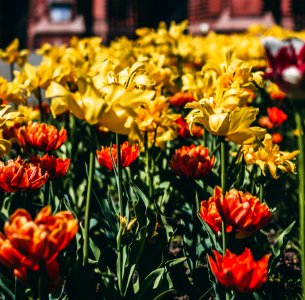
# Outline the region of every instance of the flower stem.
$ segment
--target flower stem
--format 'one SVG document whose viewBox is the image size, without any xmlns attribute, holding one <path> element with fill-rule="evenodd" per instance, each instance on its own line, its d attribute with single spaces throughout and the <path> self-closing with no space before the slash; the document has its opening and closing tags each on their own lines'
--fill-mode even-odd
<svg viewBox="0 0 305 300">
<path fill-rule="evenodd" d="M 119 210 L 120 216 L 125 216 L 125 205 L 123 197 L 122 178 L 122 171 L 121 156 L 120 143 L 120 139 L 119 134 L 116 133 L 116 138 L 117 162 L 118 178 L 117 182 L 118 188 L 119 206 Z"/>
<path fill-rule="evenodd" d="M 119 231 L 117 237 L 117 251 L 118 255 L 117 262 L 117 270 L 118 288 L 120 293 L 123 294 L 123 254 L 123 249 L 122 240 L 122 236 L 123 230 L 122 223 L 120 220 L 120 226 Z"/>
<path fill-rule="evenodd" d="M 44 120 L 43 110 L 42 103 L 42 96 L 41 89 L 39 86 L 36 91 L 37 91 L 37 97 L 39 106 L 40 116 L 40 121 L 43 122 Z"/>
<path fill-rule="evenodd" d="M 223 196 L 225 196 L 226 190 L 226 183 L 227 185 L 226 179 L 227 159 L 227 150 L 226 143 L 224 138 L 223 137 L 220 143 L 221 143 L 221 185 Z M 223 256 L 225 253 L 227 244 L 226 229 L 225 223 L 223 219 L 222 224 L 222 244 Z"/>
<path fill-rule="evenodd" d="M 298 174 L 299 182 L 298 186 L 299 190 L 299 206 L 300 214 L 299 212 L 300 231 L 300 235 L 301 257 L 301 263 L 302 281 L 302 285 L 303 297 L 305 294 L 305 208 L 304 204 L 305 198 L 305 169 L 304 162 L 305 164 L 304 155 L 304 135 L 301 115 L 299 109 L 295 109 L 295 119 L 298 135 L 297 134 L 298 145 L 298 149 L 301 151 L 298 155 Z"/>
<path fill-rule="evenodd" d="M 198 193 L 197 191 L 196 184 L 192 184 L 194 185 L 190 187 L 195 191 L 194 196 L 192 208 L 193 229 L 192 232 L 192 256 L 193 280 L 196 285 L 197 281 L 196 270 L 197 256 L 197 247 L 198 241 L 197 228 L 199 228 L 200 224 L 198 224 L 198 217 L 197 217 L 199 209 Z"/>
<path fill-rule="evenodd" d="M 123 198 L 123 192 L 122 183 L 123 179 L 122 172 L 121 153 L 120 144 L 120 137 L 118 133 L 116 133 L 116 140 L 117 162 L 117 186 L 118 190 L 119 206 L 119 212 L 120 228 L 117 237 L 117 249 L 118 253 L 117 268 L 117 273 L 119 292 L 120 290 L 121 295 L 123 295 L 123 271 L 124 273 L 123 267 L 124 269 L 123 262 L 123 250 L 122 239 L 123 227 L 121 219 L 121 217 L 125 217 L 126 205 Z"/>
<path fill-rule="evenodd" d="M 38 288 L 39 300 L 47 300 L 48 298 L 48 296 L 46 284 L 46 270 L 45 266 L 41 266 L 40 271 L 39 269 L 38 284 Z"/>
<path fill-rule="evenodd" d="M 20 300 L 25 299 L 25 293 L 24 288 L 21 283 L 17 278 L 16 276 L 15 278 L 15 296 L 14 300 Z"/>
<path fill-rule="evenodd" d="M 48 205 L 50 200 L 50 181 L 48 180 L 45 184 L 44 200 L 43 207 L 44 205 L 44 207 Z"/>
<path fill-rule="evenodd" d="M 89 240 L 89 232 L 90 214 L 91 198 L 92 186 L 95 168 L 95 153 L 96 149 L 95 134 L 95 126 L 90 126 L 90 140 L 91 146 L 89 158 L 89 165 L 88 182 L 86 198 L 85 219 L 85 227 L 84 240 L 83 261 L 83 266 L 86 266 L 88 263 Z"/>
<path fill-rule="evenodd" d="M 144 136 L 145 157 L 145 164 L 146 180 L 146 184 L 148 189 L 148 193 L 149 199 L 151 199 L 153 194 L 153 183 L 154 165 L 154 161 L 150 153 L 148 142 L 148 133 L 146 132 Z"/>
<path fill-rule="evenodd" d="M 226 187 L 227 183 L 226 176 L 227 176 L 226 172 L 227 168 L 227 147 L 226 143 L 225 138 L 222 138 L 220 144 L 221 142 L 221 185 L 223 196 L 225 196 L 227 185 Z M 227 240 L 226 229 L 226 225 L 224 220 L 222 220 L 222 246 L 223 254 L 224 256 L 226 251 L 227 245 Z M 230 296 L 228 292 L 226 290 L 225 294 L 225 298 L 226 300 L 230 300 Z"/>
<path fill-rule="evenodd" d="M 10 69 L 10 80 L 13 81 L 15 77 L 14 72 L 14 63 L 10 63 L 9 65 Z"/>
<path fill-rule="evenodd" d="M 259 198 L 262 203 L 266 202 L 264 200 L 264 185 L 262 181 L 260 181 L 259 186 Z"/>
</svg>

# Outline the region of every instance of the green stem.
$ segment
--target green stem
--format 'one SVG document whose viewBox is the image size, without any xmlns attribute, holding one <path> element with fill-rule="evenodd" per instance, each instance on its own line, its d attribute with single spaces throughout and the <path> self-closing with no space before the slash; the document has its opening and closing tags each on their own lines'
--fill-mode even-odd
<svg viewBox="0 0 305 300">
<path fill-rule="evenodd" d="M 227 185 L 227 180 L 226 182 L 227 176 L 226 172 L 227 170 L 227 147 L 226 143 L 225 138 L 222 138 L 220 144 L 221 142 L 221 185 L 223 196 L 225 196 Z M 226 250 L 227 246 L 227 242 L 226 227 L 225 220 L 223 220 L 222 223 L 222 245 L 223 255 L 225 255 Z M 228 300 L 230 299 L 230 296 L 228 292 L 226 290 L 225 295 L 225 299 Z"/>
<path fill-rule="evenodd" d="M 10 63 L 12 64 L 9 64 L 10 70 L 10 80 L 13 81 L 15 77 L 14 72 L 14 63 Z"/>
<path fill-rule="evenodd" d="M 38 288 L 39 300 L 48 300 L 48 294 L 46 284 L 46 273 L 45 266 L 41 266 L 40 271 L 39 269 L 38 284 Z"/>
<path fill-rule="evenodd" d="M 297 139 L 298 141 L 298 149 L 301 151 L 298 155 L 298 174 L 299 182 L 298 186 L 299 190 L 299 206 L 300 214 L 299 212 L 300 232 L 301 257 L 302 286 L 303 296 L 305 296 L 305 208 L 304 204 L 305 196 L 305 169 L 304 162 L 305 164 L 304 155 L 304 135 L 302 123 L 302 118 L 299 109 L 295 109 L 295 120 L 298 133 Z"/>
<path fill-rule="evenodd" d="M 39 106 L 40 116 L 40 121 L 43 122 L 44 118 L 43 110 L 42 101 L 42 97 L 41 88 L 38 87 L 36 91 L 36 94 Z"/>
<path fill-rule="evenodd" d="M 117 265 L 117 269 L 118 287 L 121 295 L 123 296 L 123 278 L 124 274 L 123 257 L 123 253 L 122 236 L 124 228 L 123 227 L 122 222 L 120 218 L 125 216 L 125 209 L 126 209 L 123 197 L 122 180 L 123 180 L 122 171 L 121 155 L 120 142 L 120 138 L 119 134 L 116 133 L 116 140 L 117 168 L 117 186 L 118 190 L 119 206 L 119 211 L 120 217 L 119 215 L 120 228 L 117 237 L 117 248 L 118 256 Z"/>
<path fill-rule="evenodd" d="M 85 226 L 84 231 L 85 229 L 84 238 L 83 263 L 83 266 L 86 266 L 88 263 L 89 241 L 89 229 L 90 217 L 91 197 L 93 180 L 95 169 L 95 155 L 96 147 L 95 126 L 90 126 L 90 140 L 91 146 L 89 158 L 89 165 L 88 184 L 86 198 L 85 219 Z"/>
<path fill-rule="evenodd" d="M 48 205 L 50 201 L 50 180 L 48 180 L 45 184 L 44 202 L 43 205 L 44 207 Z"/>
<path fill-rule="evenodd" d="M 221 185 L 223 196 L 225 196 L 226 190 L 226 186 L 227 184 L 226 179 L 227 159 L 227 150 L 226 143 L 224 138 L 223 137 L 220 143 L 221 143 Z M 227 242 L 226 231 L 225 221 L 223 219 L 222 224 L 222 245 L 223 254 L 224 256 L 225 252 L 227 246 Z"/>
<path fill-rule="evenodd" d="M 193 198 L 192 217 L 193 221 L 192 240 L 192 255 L 193 275 L 193 279 L 196 286 L 197 278 L 196 274 L 197 252 L 197 247 L 198 241 L 197 228 L 199 228 L 200 224 L 198 224 L 198 219 L 197 214 L 198 216 L 199 208 L 198 194 L 195 183 L 191 186 L 192 187 L 190 188 L 195 190 L 194 200 Z"/>
<path fill-rule="evenodd" d="M 28 270 L 28 275 L 27 273 L 28 279 L 28 283 L 30 287 L 31 293 L 31 297 L 28 297 L 28 299 L 35 300 L 39 300 L 40 294 L 40 277 L 41 271 L 40 269 L 37 271 Z"/>
<path fill-rule="evenodd" d="M 145 165 L 146 179 L 146 183 L 148 190 L 149 199 L 151 199 L 153 194 L 153 176 L 154 162 L 150 154 L 148 142 L 148 133 L 146 132 L 144 136 L 145 157 Z"/>
<path fill-rule="evenodd" d="M 264 185 L 262 181 L 261 180 L 263 179 L 260 179 L 259 188 L 259 198 L 262 203 L 266 202 L 264 200 Z"/>
<path fill-rule="evenodd" d="M 120 220 L 120 226 L 119 231 L 117 237 L 117 250 L 118 254 L 117 263 L 117 270 L 118 288 L 119 290 L 121 295 L 123 295 L 123 255 L 122 251 L 123 253 L 122 239 L 123 228 Z"/>
<path fill-rule="evenodd" d="M 50 195 L 49 193 L 50 197 L 50 204 L 52 208 L 55 208 L 55 203 L 54 188 L 53 183 L 52 181 L 48 182 L 50 183 Z"/>
<path fill-rule="evenodd" d="M 26 298 L 25 295 L 25 291 L 23 286 L 19 280 L 15 277 L 15 295 L 14 300 L 22 300 Z"/>
<path fill-rule="evenodd" d="M 118 188 L 119 208 L 119 212 L 121 217 L 125 216 L 125 205 L 123 197 L 123 191 L 122 184 L 123 178 L 122 173 L 121 154 L 120 143 L 120 139 L 119 134 L 116 133 L 116 142 L 117 160 L 117 164 L 118 178 L 117 182 Z"/>
<path fill-rule="evenodd" d="M 148 144 L 148 135 L 146 132 L 144 136 L 145 155 L 145 159 L 146 177 L 146 184 L 150 195 L 150 158 Z"/>
</svg>

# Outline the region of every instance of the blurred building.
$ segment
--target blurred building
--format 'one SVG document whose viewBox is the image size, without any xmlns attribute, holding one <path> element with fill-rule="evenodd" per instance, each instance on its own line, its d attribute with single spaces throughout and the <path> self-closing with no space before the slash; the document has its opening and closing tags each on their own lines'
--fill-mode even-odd
<svg viewBox="0 0 305 300">
<path fill-rule="evenodd" d="M 172 19 L 178 22 L 188 18 L 190 25 L 190 33 L 195 34 L 203 34 L 208 30 L 214 30 L 218 32 L 233 32 L 245 30 L 250 24 L 257 23 L 268 26 L 275 24 L 281 25 L 287 28 L 299 30 L 305 27 L 305 0 L 295 0 L 175 0 L 0 0 L 0 48 L 5 47 L 15 36 L 20 39 L 22 47 L 37 48 L 44 42 L 61 43 L 68 41 L 71 36 L 89 36 L 93 35 L 102 36 L 106 42 L 117 36 L 124 35 L 134 38 L 134 30 L 139 27 L 156 27 L 161 20 L 169 24 Z"/>
<path fill-rule="evenodd" d="M 83 13 L 78 13 L 76 0 L 30 0 L 28 24 L 28 48 L 34 48 L 38 47 L 43 43 L 48 42 L 54 44 L 60 44 L 68 41 L 73 35 L 80 36 L 84 34 L 86 30 Z"/>
<path fill-rule="evenodd" d="M 121 0 L 30 0 L 29 10 L 28 35 L 28 48 L 35 48 L 40 46 L 43 42 L 60 43 L 66 42 L 72 35 L 81 36 L 88 36 L 93 35 L 102 36 L 104 41 L 108 41 L 117 36 L 124 35 L 129 37 L 133 37 L 136 28 L 145 26 L 156 27 L 161 20 L 168 22 L 171 20 L 181 21 L 187 18 L 187 0 Z"/>
<path fill-rule="evenodd" d="M 250 0 L 215 0 L 211 1 L 207 0 L 188 0 L 188 16 L 190 24 L 190 33 L 197 34 L 203 33 L 208 30 L 212 30 L 218 32 L 240 32 L 245 30 L 252 24 L 260 24 L 268 27 L 277 24 L 290 29 L 297 29 L 305 27 L 305 12 L 304 1 L 294 0 Z M 297 20 L 294 17 L 297 11 L 302 17 Z M 297 10 L 295 6 L 300 6 Z"/>
</svg>

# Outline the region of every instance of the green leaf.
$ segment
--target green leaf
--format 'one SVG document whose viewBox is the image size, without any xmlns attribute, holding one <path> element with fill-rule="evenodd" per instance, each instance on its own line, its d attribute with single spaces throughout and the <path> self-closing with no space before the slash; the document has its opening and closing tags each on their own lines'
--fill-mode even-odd
<svg viewBox="0 0 305 300">
<path fill-rule="evenodd" d="M 280 234 L 271 250 L 272 250 L 273 257 L 270 263 L 270 267 L 269 272 L 271 272 L 275 269 L 274 268 L 280 257 L 281 253 L 283 253 L 283 251 L 286 245 L 286 241 L 285 238 L 290 232 L 296 221 L 294 221 Z"/>
<path fill-rule="evenodd" d="M 139 291 L 141 292 L 137 296 L 139 297 L 135 298 L 139 300 L 154 299 L 160 299 L 172 291 L 173 285 L 170 275 L 169 271 L 172 267 L 184 262 L 187 259 L 184 257 L 175 259 L 166 262 L 164 268 L 159 268 L 153 271 L 146 277 L 144 281 L 141 285 Z"/>
<path fill-rule="evenodd" d="M 216 233 L 214 233 L 206 222 L 200 218 L 200 220 L 203 225 L 205 230 L 208 234 L 210 241 L 210 242 L 217 251 L 222 252 L 222 248 L 216 239 Z"/>
<path fill-rule="evenodd" d="M 170 268 L 186 261 L 186 257 L 182 257 L 180 258 L 179 258 L 167 261 L 165 264 L 165 266 L 166 268 Z"/>
<path fill-rule="evenodd" d="M 157 212 L 161 219 L 162 225 L 164 226 L 166 234 L 166 238 L 169 242 L 172 236 L 174 231 L 172 227 L 168 222 L 167 220 L 168 218 L 162 213 L 161 209 L 155 200 L 154 205 L 155 203 L 155 208 Z"/>
<path fill-rule="evenodd" d="M 113 201 L 109 192 L 108 195 L 108 199 L 103 199 L 99 200 L 95 192 L 93 191 L 94 194 L 102 215 L 102 218 L 106 223 L 109 227 L 110 231 L 115 235 L 119 234 L 118 233 L 119 227 L 116 214 L 116 211 L 113 205 Z"/>
<path fill-rule="evenodd" d="M 10 285 L 9 281 L 3 276 L 1 274 L 0 283 L 0 289 L 4 291 L 3 292 L 13 299 L 15 299 L 15 295 L 14 294 L 8 286 Z"/>
<path fill-rule="evenodd" d="M 263 298 L 256 292 L 254 292 L 253 295 L 254 300 L 263 300 Z"/>
<path fill-rule="evenodd" d="M 101 252 L 99 248 L 98 248 L 90 237 L 89 235 L 89 247 L 93 254 L 95 259 L 94 261 L 90 260 L 90 262 L 95 263 L 97 263 L 99 261 L 101 254 Z M 90 229 L 97 224 L 97 222 L 96 220 L 91 218 L 89 224 L 89 232 L 90 234 Z M 82 234 L 83 238 L 85 235 L 85 230 L 81 223 L 80 226 L 80 227 Z"/>
<path fill-rule="evenodd" d="M 174 289 L 170 289 L 166 291 L 161 293 L 157 296 L 154 298 L 152 299 L 155 300 L 162 300 L 163 298 L 168 299 L 168 296 L 174 292 Z"/>
<path fill-rule="evenodd" d="M 144 203 L 146 207 L 148 206 L 150 201 L 149 200 L 148 198 L 140 188 L 132 182 L 127 182 L 127 184 L 131 186 L 131 187 L 138 197 L 140 197 Z"/>
<path fill-rule="evenodd" d="M 286 235 L 290 232 L 295 223 L 295 221 L 293 221 L 280 235 L 277 239 L 273 247 L 272 248 L 272 252 L 275 257 L 279 256 L 282 252 L 282 248 L 284 244 L 284 239 Z"/>
</svg>

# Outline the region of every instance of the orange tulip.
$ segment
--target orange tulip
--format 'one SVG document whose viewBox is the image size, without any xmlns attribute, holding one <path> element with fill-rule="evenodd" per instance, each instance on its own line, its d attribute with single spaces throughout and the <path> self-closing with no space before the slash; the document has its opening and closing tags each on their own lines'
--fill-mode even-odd
<svg viewBox="0 0 305 300">
<path fill-rule="evenodd" d="M 246 248 L 244 252 L 240 255 L 236 255 L 232 253 L 227 249 L 225 255 L 223 256 L 215 250 L 213 251 L 214 257 L 213 259 L 210 255 L 208 258 L 211 269 L 219 283 L 223 285 L 226 289 L 232 289 L 236 290 L 241 293 L 245 293 L 254 291 L 258 289 L 267 281 L 268 275 L 268 265 L 269 255 L 265 255 L 259 260 L 255 262 L 250 249 Z"/>
<path fill-rule="evenodd" d="M 192 93 L 188 92 L 177 92 L 171 97 L 169 99 L 170 104 L 175 107 L 182 107 L 187 103 L 195 101 L 195 99 Z"/>
<path fill-rule="evenodd" d="M 44 172 L 48 172 L 49 176 L 49 180 L 53 180 L 59 177 L 60 177 L 64 176 L 67 172 L 69 168 L 70 164 L 70 159 L 68 158 L 65 159 L 59 158 L 45 154 L 43 157 L 37 156 L 32 157 L 30 161 L 34 164 L 38 165 Z"/>
<path fill-rule="evenodd" d="M 249 193 L 244 193 L 235 189 L 229 190 L 223 198 L 222 194 L 222 190 L 220 187 L 216 186 L 214 190 L 214 199 L 219 213 L 222 218 L 225 222 L 226 226 L 232 226 L 232 230 L 235 234 L 235 238 L 244 238 L 249 236 L 260 229 L 267 224 L 271 216 L 270 211 L 268 207 L 265 203 L 261 203 L 257 197 L 253 196 Z"/>
<path fill-rule="evenodd" d="M 15 192 L 29 190 L 34 190 L 40 188 L 48 180 L 49 176 L 48 172 L 43 172 L 40 167 L 34 164 L 24 161 L 19 157 L 13 161 L 12 159 L 8 160 L 7 164 L 0 162 L 0 189 L 5 192 Z"/>
<path fill-rule="evenodd" d="M 67 134 L 66 130 L 62 128 L 59 132 L 53 125 L 49 125 L 45 123 L 29 122 L 26 126 L 22 126 L 16 133 L 18 140 L 23 147 L 30 146 L 42 151 L 46 152 L 53 151 L 61 147 L 66 140 Z"/>
<path fill-rule="evenodd" d="M 278 132 L 274 132 L 273 134 L 272 132 L 272 142 L 275 144 L 279 144 L 281 143 L 283 139 L 283 135 L 282 134 Z"/>
<path fill-rule="evenodd" d="M 115 163 L 117 163 L 117 154 L 116 152 L 117 146 L 115 143 L 111 148 L 102 146 L 101 149 L 96 151 L 98 159 L 99 164 L 105 167 L 110 170 L 113 170 L 113 166 L 111 157 L 111 155 Z M 130 165 L 135 161 L 138 155 L 139 151 L 139 147 L 136 145 L 130 145 L 127 141 L 120 145 L 121 155 L 121 163 L 122 167 L 126 167 Z"/>
<path fill-rule="evenodd" d="M 206 222 L 212 230 L 216 233 L 220 232 L 222 228 L 222 219 L 217 209 L 214 197 L 210 197 L 209 200 L 205 201 L 201 201 L 201 205 L 199 214 L 200 218 Z"/>
<path fill-rule="evenodd" d="M 34 220 L 26 210 L 22 209 L 17 209 L 5 225 L 4 229 L 5 235 L 0 234 L 0 263 L 9 268 L 13 268 L 15 276 L 27 284 L 27 274 L 28 270 L 37 271 L 44 265 L 51 289 L 58 280 L 59 276 L 59 267 L 56 259 L 59 253 L 67 247 L 70 242 L 75 236 L 78 230 L 78 224 L 70 211 L 62 211 L 51 216 L 51 209 L 48 205 L 40 211 Z"/>
<path fill-rule="evenodd" d="M 192 144 L 191 146 L 184 146 L 181 148 L 176 150 L 169 163 L 170 166 L 178 176 L 183 177 L 195 179 L 199 179 L 205 177 L 211 170 L 214 165 L 215 161 L 215 156 L 210 157 L 208 148 L 203 147 Z"/>
<path fill-rule="evenodd" d="M 45 206 L 38 214 L 34 221 L 26 210 L 22 209 L 16 210 L 4 227 L 5 236 L 1 234 L 0 241 L 0 262 L 6 266 L 12 268 L 20 268 L 21 266 L 34 271 L 37 271 L 42 263 L 48 264 L 54 260 L 62 250 L 64 250 L 77 233 L 78 227 L 77 223 L 70 211 L 62 211 L 52 216 L 51 213 L 51 207 Z"/>
<path fill-rule="evenodd" d="M 270 129 L 274 127 L 274 124 L 273 124 L 268 116 L 263 116 L 259 118 L 258 122 L 260 126 L 266 128 Z"/>
</svg>

